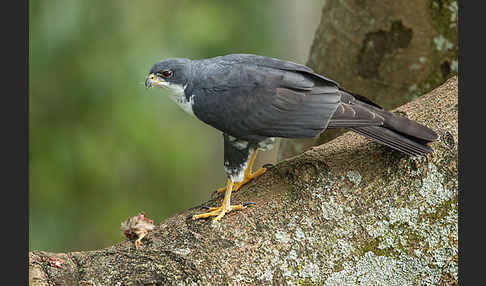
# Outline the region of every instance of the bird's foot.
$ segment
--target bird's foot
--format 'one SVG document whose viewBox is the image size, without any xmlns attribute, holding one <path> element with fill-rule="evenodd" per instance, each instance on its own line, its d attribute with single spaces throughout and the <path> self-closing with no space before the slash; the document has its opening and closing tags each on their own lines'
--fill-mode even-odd
<svg viewBox="0 0 486 286">
<path fill-rule="evenodd" d="M 137 232 L 138 238 L 135 242 L 135 246 L 137 250 L 138 249 L 142 246 L 142 242 L 140 241 L 149 233 L 145 232 L 139 232 L 138 234 Z"/>
<path fill-rule="evenodd" d="M 210 210 L 206 213 L 199 214 L 197 215 L 193 215 L 193 220 L 199 219 L 203 218 L 214 217 L 213 220 L 216 221 L 220 219 L 227 213 L 236 210 L 240 210 L 244 208 L 245 206 L 241 204 L 237 205 L 230 205 L 229 208 L 225 207 L 226 206 L 208 208 Z"/>
<path fill-rule="evenodd" d="M 135 241 L 135 245 L 136 249 L 139 249 L 141 247 L 142 243 L 140 238 Z"/>
<path fill-rule="evenodd" d="M 256 171 L 252 173 L 245 173 L 243 181 L 239 182 L 235 182 L 233 186 L 233 190 L 231 191 L 235 192 L 244 185 L 251 181 L 251 180 L 256 178 L 260 176 L 266 172 L 267 170 L 267 168 L 261 168 Z M 227 187 L 220 187 L 216 192 L 216 194 L 220 194 L 225 192 L 226 188 Z"/>
<path fill-rule="evenodd" d="M 213 220 L 216 221 L 220 219 L 227 213 L 236 210 L 240 210 L 247 207 L 247 206 L 256 205 L 256 203 L 252 202 L 242 203 L 244 204 L 234 205 L 230 205 L 228 210 L 225 206 L 208 208 L 208 212 L 196 215 L 193 215 L 192 218 L 193 220 L 211 217 L 214 216 Z"/>
</svg>

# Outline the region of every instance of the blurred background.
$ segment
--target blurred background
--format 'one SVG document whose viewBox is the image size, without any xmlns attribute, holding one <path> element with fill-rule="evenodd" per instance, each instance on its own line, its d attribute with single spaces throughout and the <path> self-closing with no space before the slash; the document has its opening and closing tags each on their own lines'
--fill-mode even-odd
<svg viewBox="0 0 486 286">
<path fill-rule="evenodd" d="M 42 250 L 56 252 L 88 250 L 111 246 L 125 239 L 119 229 L 121 221 L 142 211 L 157 224 L 168 217 L 209 199 L 212 192 L 226 183 L 223 167 L 222 134 L 186 114 L 158 90 L 146 90 L 143 85 L 144 77 L 155 62 L 168 57 L 204 58 L 233 53 L 253 53 L 305 63 L 320 17 L 323 1 L 261 0 L 227 1 L 147 1 L 45 0 L 29 2 L 29 29 L 30 33 L 29 76 L 30 139 L 29 158 L 29 251 Z"/>
</svg>

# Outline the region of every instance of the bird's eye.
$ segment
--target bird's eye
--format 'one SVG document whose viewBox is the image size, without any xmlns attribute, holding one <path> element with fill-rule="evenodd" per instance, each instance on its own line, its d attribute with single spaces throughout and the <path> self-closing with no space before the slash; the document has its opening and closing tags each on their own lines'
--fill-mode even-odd
<svg viewBox="0 0 486 286">
<path fill-rule="evenodd" d="M 165 78 L 170 78 L 173 74 L 174 73 L 170 70 L 165 70 L 160 72 L 159 71 L 159 75 L 160 75 Z"/>
</svg>

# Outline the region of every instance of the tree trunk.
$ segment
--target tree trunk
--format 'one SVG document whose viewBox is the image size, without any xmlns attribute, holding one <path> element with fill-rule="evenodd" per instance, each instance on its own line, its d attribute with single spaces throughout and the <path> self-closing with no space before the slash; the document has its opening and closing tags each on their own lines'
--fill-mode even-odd
<svg viewBox="0 0 486 286">
<path fill-rule="evenodd" d="M 139 250 L 135 248 L 133 241 L 125 241 L 102 250 L 64 253 L 52 253 L 36 251 L 29 253 L 30 285 L 286 285 L 457 285 L 458 241 L 458 183 L 457 106 L 458 100 L 457 77 L 453 77 L 440 87 L 412 102 L 397 109 L 401 113 L 432 128 L 440 135 L 440 139 L 432 144 L 435 152 L 426 156 L 409 157 L 350 132 L 334 140 L 280 163 L 259 178 L 245 186 L 233 196 L 233 203 L 253 201 L 257 206 L 227 214 L 221 221 L 205 220 L 193 221 L 190 216 L 202 211 L 202 207 L 220 205 L 221 197 L 166 219 L 142 240 L 143 244 Z M 57 267 L 51 263 L 53 258 L 60 258 L 65 262 Z"/>
<path fill-rule="evenodd" d="M 410 101 L 440 85 L 448 78 L 456 74 L 458 69 L 457 0 L 411 0 L 405 1 L 383 0 L 327 0 L 323 7 L 321 21 L 317 29 L 307 64 L 317 72 L 336 80 L 343 88 L 368 97 L 386 109 L 391 109 Z M 300 153 L 312 146 L 324 143 L 342 134 L 343 130 L 337 129 L 327 131 L 317 139 L 281 140 L 277 160 L 281 160 Z"/>
</svg>

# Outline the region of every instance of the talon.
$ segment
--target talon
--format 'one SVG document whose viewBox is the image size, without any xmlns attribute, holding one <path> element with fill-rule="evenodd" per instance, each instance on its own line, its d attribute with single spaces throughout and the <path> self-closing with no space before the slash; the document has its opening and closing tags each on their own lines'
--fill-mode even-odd
<svg viewBox="0 0 486 286">
<path fill-rule="evenodd" d="M 212 207 L 208 209 L 208 212 L 200 214 L 194 215 L 192 217 L 193 220 L 199 219 L 203 218 L 214 217 L 213 221 L 216 221 L 220 219 L 227 213 L 236 210 L 240 210 L 244 208 L 245 206 L 241 204 L 237 205 L 230 205 L 230 201 L 232 190 L 233 192 L 233 187 L 234 183 L 229 179 L 227 184 L 224 198 L 221 206 L 219 207 Z"/>
<path fill-rule="evenodd" d="M 256 204 L 255 202 L 245 202 L 247 203 L 243 203 L 242 206 L 245 207 L 253 205 L 257 205 Z"/>
<path fill-rule="evenodd" d="M 267 171 L 267 168 L 260 168 L 255 172 L 251 172 L 256 156 L 257 151 L 255 150 L 252 154 L 248 162 L 248 164 L 243 174 L 243 180 L 240 182 L 234 182 L 229 178 L 226 187 L 219 189 L 212 193 L 211 198 L 216 194 L 225 193 L 222 205 L 220 207 L 216 207 L 208 208 L 208 212 L 200 214 L 194 215 L 192 217 L 193 220 L 204 218 L 212 217 L 216 221 L 222 218 L 225 214 L 234 210 L 240 210 L 249 206 L 256 205 L 256 203 L 252 202 L 248 202 L 243 204 L 235 205 L 230 205 L 230 199 L 232 192 L 237 191 L 240 187 L 244 185 L 253 179 L 259 177 Z"/>
<path fill-rule="evenodd" d="M 268 170 L 273 168 L 274 166 L 275 168 L 275 165 L 270 163 L 267 163 L 263 165 L 262 168 L 264 168 Z"/>
<path fill-rule="evenodd" d="M 216 217 L 212 220 L 216 221 L 222 218 L 225 214 L 230 212 L 234 210 L 239 210 L 243 208 L 245 206 L 240 204 L 241 205 L 230 205 L 229 209 L 227 209 L 223 206 L 210 208 L 208 212 L 196 215 L 193 215 L 192 218 L 193 220 L 211 217 Z"/>
</svg>

